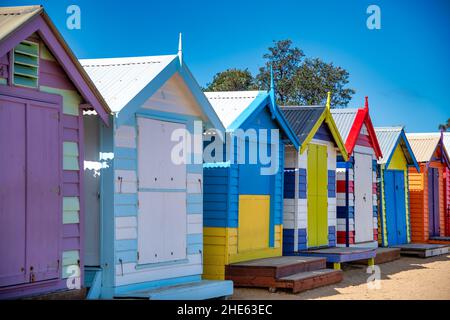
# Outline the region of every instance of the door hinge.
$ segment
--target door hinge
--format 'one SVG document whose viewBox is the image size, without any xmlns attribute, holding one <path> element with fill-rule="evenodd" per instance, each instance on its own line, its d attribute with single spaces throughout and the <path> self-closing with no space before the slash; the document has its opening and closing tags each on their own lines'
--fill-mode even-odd
<svg viewBox="0 0 450 320">
<path fill-rule="evenodd" d="M 139 262 L 140 256 L 139 251 L 137 251 L 137 259 Z"/>
</svg>

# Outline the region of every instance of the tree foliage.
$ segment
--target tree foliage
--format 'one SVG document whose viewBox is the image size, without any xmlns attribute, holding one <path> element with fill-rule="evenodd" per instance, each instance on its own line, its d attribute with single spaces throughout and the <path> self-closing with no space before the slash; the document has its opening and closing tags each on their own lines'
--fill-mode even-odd
<svg viewBox="0 0 450 320">
<path fill-rule="evenodd" d="M 204 91 L 237 91 L 257 89 L 253 77 L 248 69 L 228 69 L 224 71 L 217 73 L 214 77 L 211 83 L 208 83 Z"/>
<path fill-rule="evenodd" d="M 356 91 L 347 87 L 349 80 L 349 73 L 344 69 L 331 63 L 327 63 L 318 58 L 308 58 L 300 48 L 293 46 L 292 41 L 286 40 L 274 41 L 273 46 L 268 48 L 268 52 L 263 55 L 264 66 L 259 68 L 259 72 L 254 79 L 248 70 L 230 69 L 215 75 L 212 81 L 206 89 L 212 91 L 251 90 L 257 88 L 261 90 L 268 90 L 270 86 L 270 68 L 272 65 L 277 103 L 281 105 L 321 105 L 325 104 L 328 90 L 332 92 L 331 106 L 347 106 Z"/>
<path fill-rule="evenodd" d="M 445 124 L 440 124 L 438 128 L 439 130 L 448 131 L 446 130 L 450 129 L 450 117 Z"/>
<path fill-rule="evenodd" d="M 270 68 L 272 65 L 274 81 L 276 88 L 277 100 L 280 105 L 295 104 L 295 94 L 298 88 L 296 86 L 296 79 L 298 71 L 301 68 L 304 56 L 305 56 L 302 50 L 296 47 L 292 48 L 292 40 L 282 40 L 280 41 L 274 42 L 274 46 L 267 49 L 270 51 L 262 56 L 266 61 L 265 66 L 260 68 L 256 80 L 260 88 L 268 89 L 270 85 Z"/>
</svg>

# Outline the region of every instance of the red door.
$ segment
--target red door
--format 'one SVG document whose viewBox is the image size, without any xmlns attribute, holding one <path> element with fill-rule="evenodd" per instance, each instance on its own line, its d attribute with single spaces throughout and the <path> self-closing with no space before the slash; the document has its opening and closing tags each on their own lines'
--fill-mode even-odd
<svg viewBox="0 0 450 320">
<path fill-rule="evenodd" d="M 0 255 L 1 259 L 0 268 L 0 286 L 6 286 L 58 278 L 60 266 L 60 252 L 59 248 L 62 208 L 61 184 L 62 156 L 58 105 L 19 99 L 0 96 L 0 182 Z"/>
</svg>

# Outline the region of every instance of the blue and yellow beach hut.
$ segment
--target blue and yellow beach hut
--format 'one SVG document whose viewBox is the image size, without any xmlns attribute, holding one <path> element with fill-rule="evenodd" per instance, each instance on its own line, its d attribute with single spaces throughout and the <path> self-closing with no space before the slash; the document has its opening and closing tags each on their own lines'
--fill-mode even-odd
<svg viewBox="0 0 450 320">
<path fill-rule="evenodd" d="M 222 158 L 204 164 L 204 279 L 225 279 L 226 265 L 261 258 L 282 256 L 283 169 L 284 165 L 284 145 L 288 143 L 298 148 L 298 140 L 275 103 L 272 91 L 207 92 L 206 96 L 226 129 L 225 137 L 230 141 L 234 141 L 234 145 L 227 144 Z M 257 146 L 252 150 L 258 150 L 258 157 L 252 160 L 251 146 Z M 270 156 L 270 162 L 265 162 L 261 155 L 261 151 Z M 275 132 L 280 134 L 275 138 L 270 134 Z M 267 141 L 263 136 L 267 132 Z M 234 161 L 240 159 L 246 161 Z"/>
</svg>

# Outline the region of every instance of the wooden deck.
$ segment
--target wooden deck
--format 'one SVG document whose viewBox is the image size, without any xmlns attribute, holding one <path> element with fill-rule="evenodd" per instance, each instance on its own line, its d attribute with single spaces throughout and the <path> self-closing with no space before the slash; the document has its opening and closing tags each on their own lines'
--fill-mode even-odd
<svg viewBox="0 0 450 320">
<path fill-rule="evenodd" d="M 300 256 L 317 257 L 322 257 L 326 259 L 327 263 L 333 264 L 334 269 L 341 269 L 341 263 L 347 262 L 351 262 L 361 260 L 366 260 L 368 265 L 373 265 L 376 254 L 376 248 L 370 248 L 348 247 L 330 247 L 332 248 L 315 249 L 311 249 L 298 252 L 295 254 Z"/>
<path fill-rule="evenodd" d="M 447 245 L 439 244 L 432 244 L 410 243 L 412 244 L 407 244 L 395 246 L 393 247 L 401 249 L 401 255 L 410 256 L 415 256 L 425 258 L 446 254 L 450 251 Z"/>
<path fill-rule="evenodd" d="M 326 258 L 308 257 L 286 256 L 284 257 L 279 257 L 253 260 L 251 261 L 231 264 L 227 266 L 225 272 L 227 280 L 232 280 L 235 286 L 240 287 L 254 287 L 267 288 L 273 292 L 278 288 L 291 290 L 295 293 L 330 284 L 340 282 L 343 276 L 342 271 L 338 270 L 326 269 Z"/>
<path fill-rule="evenodd" d="M 442 237 L 438 236 L 440 237 L 431 237 L 428 241 L 428 243 L 435 244 L 439 244 L 450 245 L 450 237 Z"/>
<path fill-rule="evenodd" d="M 385 248 L 381 247 L 376 249 L 376 255 L 374 259 L 374 263 L 377 265 L 389 262 L 396 260 L 400 258 L 400 253 L 401 249 L 399 248 L 390 248 L 392 247 Z M 367 264 L 367 260 L 359 260 L 352 262 L 352 263 L 360 265 Z"/>
</svg>

